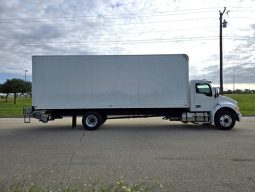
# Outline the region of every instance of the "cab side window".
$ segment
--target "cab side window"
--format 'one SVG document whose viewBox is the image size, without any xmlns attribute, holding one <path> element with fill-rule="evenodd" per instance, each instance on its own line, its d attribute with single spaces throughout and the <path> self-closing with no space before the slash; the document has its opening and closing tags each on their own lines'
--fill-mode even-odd
<svg viewBox="0 0 255 192">
<path fill-rule="evenodd" d="M 208 96 L 212 96 L 212 91 L 209 85 L 210 84 L 196 84 L 196 93 L 204 94 L 204 95 Z"/>
</svg>

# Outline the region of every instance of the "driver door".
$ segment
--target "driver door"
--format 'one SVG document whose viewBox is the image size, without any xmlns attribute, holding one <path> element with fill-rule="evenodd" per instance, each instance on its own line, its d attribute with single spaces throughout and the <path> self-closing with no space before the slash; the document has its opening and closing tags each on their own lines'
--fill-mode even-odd
<svg viewBox="0 0 255 192">
<path fill-rule="evenodd" d="M 210 85 L 211 84 L 205 83 L 196 83 L 195 86 L 194 110 L 195 111 L 199 112 L 210 111 L 215 107 L 215 98 L 214 98 L 212 89 Z"/>
</svg>

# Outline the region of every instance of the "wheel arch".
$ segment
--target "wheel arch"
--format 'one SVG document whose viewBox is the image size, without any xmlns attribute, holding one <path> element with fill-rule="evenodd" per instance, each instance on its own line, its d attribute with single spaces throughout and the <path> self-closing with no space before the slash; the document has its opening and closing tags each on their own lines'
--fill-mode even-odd
<svg viewBox="0 0 255 192">
<path fill-rule="evenodd" d="M 232 113 L 237 121 L 239 121 L 239 118 L 235 110 L 229 107 L 224 107 L 220 108 L 220 109 L 216 111 L 215 116 L 218 112 L 223 111 L 227 111 Z"/>
<path fill-rule="evenodd" d="M 221 111 L 226 111 L 231 112 L 234 116 L 236 121 L 240 121 L 240 119 L 236 110 L 235 111 L 235 107 L 234 105 L 226 106 L 217 105 L 214 110 L 210 112 L 210 118 L 212 123 L 214 123 L 214 119 L 216 114 Z"/>
</svg>

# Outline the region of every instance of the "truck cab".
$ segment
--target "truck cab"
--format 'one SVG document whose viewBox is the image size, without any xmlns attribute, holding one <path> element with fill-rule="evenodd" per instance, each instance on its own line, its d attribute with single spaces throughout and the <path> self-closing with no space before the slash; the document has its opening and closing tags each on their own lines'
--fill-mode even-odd
<svg viewBox="0 0 255 192">
<path fill-rule="evenodd" d="M 194 114 L 200 114 L 203 118 L 208 120 L 208 122 L 214 124 L 221 129 L 228 130 L 233 128 L 236 121 L 241 121 L 241 114 L 237 105 L 237 101 L 227 97 L 219 95 L 219 89 L 211 87 L 211 82 L 206 80 L 191 80 L 189 85 L 190 93 L 189 101 L 190 105 L 190 112 L 195 116 L 200 116 Z"/>
</svg>

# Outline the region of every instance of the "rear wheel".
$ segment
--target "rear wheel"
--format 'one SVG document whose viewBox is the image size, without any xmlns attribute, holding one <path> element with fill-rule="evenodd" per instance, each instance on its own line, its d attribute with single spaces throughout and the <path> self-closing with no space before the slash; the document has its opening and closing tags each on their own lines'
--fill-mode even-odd
<svg viewBox="0 0 255 192">
<path fill-rule="evenodd" d="M 220 111 L 216 113 L 214 122 L 217 127 L 222 130 L 229 130 L 233 128 L 236 122 L 236 120 L 233 113 L 229 111 L 223 110 Z"/>
<path fill-rule="evenodd" d="M 82 121 L 83 127 L 88 130 L 95 130 L 99 128 L 103 122 L 103 118 L 101 114 L 97 112 L 91 111 L 92 112 L 88 112 L 83 116 Z"/>
</svg>

